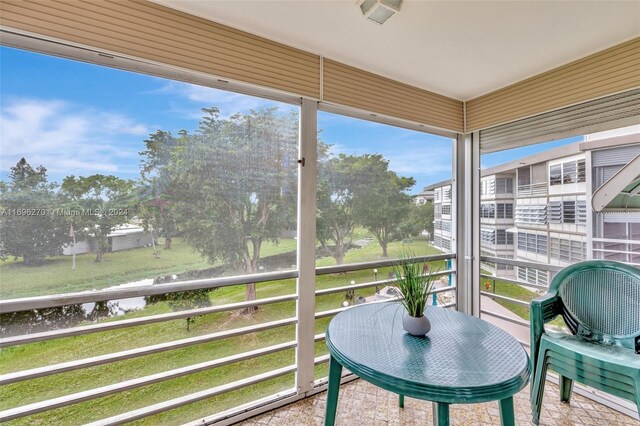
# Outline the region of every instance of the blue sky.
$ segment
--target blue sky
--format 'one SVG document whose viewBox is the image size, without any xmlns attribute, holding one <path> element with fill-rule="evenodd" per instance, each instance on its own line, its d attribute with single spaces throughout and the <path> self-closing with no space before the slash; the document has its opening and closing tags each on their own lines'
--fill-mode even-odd
<svg viewBox="0 0 640 426">
<path fill-rule="evenodd" d="M 262 106 L 278 105 L 283 111 L 299 107 L 234 93 L 13 49 L 0 46 L 0 176 L 6 179 L 9 168 L 23 156 L 33 165 L 43 165 L 48 169 L 50 180 L 57 181 L 68 175 L 112 174 L 133 180 L 139 176 L 139 153 L 144 147 L 143 140 L 158 129 L 176 132 L 182 129 L 192 131 L 197 128 L 201 107 L 217 106 L 224 116 Z M 442 137 L 327 113 L 320 112 L 318 122 L 323 141 L 332 145 L 332 152 L 351 154 L 379 153 L 389 160 L 390 168 L 401 175 L 414 177 L 417 182 L 411 193 L 419 192 L 423 186 L 452 177 L 452 140 Z M 530 147 L 483 156 L 483 168 L 549 148 L 541 144 Z M 552 142 L 553 146 L 574 142 L 574 140 Z"/>
</svg>

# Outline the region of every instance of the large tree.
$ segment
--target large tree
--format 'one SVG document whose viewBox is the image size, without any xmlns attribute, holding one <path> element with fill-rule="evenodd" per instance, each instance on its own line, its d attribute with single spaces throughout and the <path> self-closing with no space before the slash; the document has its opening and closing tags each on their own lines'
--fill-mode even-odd
<svg viewBox="0 0 640 426">
<path fill-rule="evenodd" d="M 225 118 L 221 117 L 218 108 L 203 109 L 204 116 L 197 131 L 192 135 L 183 134 L 184 143 L 178 143 L 171 154 L 168 174 L 172 176 L 172 186 L 166 197 L 178 214 L 177 225 L 184 240 L 212 263 L 218 259 L 241 268 L 249 275 L 257 272 L 263 242 L 268 241 L 277 242 L 283 230 L 292 225 L 295 210 L 298 128 L 297 115 L 281 114 L 277 108 L 263 108 Z M 246 300 L 255 300 L 255 284 L 246 284 Z"/>
<path fill-rule="evenodd" d="M 388 245 L 390 241 L 402 238 L 400 226 L 408 216 L 412 205 L 411 197 L 405 192 L 416 184 L 412 177 L 401 177 L 389 169 L 387 160 L 377 153 L 373 155 L 364 155 L 353 159 L 350 166 L 354 175 L 358 176 L 354 189 L 355 193 L 354 213 L 359 224 L 374 234 L 381 247 L 383 257 L 388 257 Z"/>
<path fill-rule="evenodd" d="M 324 251 L 328 253 L 335 259 L 337 264 L 342 264 L 346 253 L 352 243 L 354 229 L 357 222 L 354 212 L 356 192 L 355 188 L 358 177 L 352 173 L 351 166 L 357 157 L 340 154 L 339 156 L 321 160 L 318 165 L 317 206 L 317 237 Z"/>
<path fill-rule="evenodd" d="M 338 264 L 342 264 L 346 253 L 352 243 L 354 230 L 358 225 L 367 228 L 375 235 L 382 248 L 383 256 L 387 256 L 387 248 L 389 241 L 400 237 L 399 226 L 406 216 L 410 205 L 410 197 L 404 192 L 416 182 L 411 178 L 398 177 L 395 172 L 388 170 L 388 161 L 378 154 L 352 155 L 341 154 L 337 156 L 322 160 L 319 165 L 317 231 L 318 239 L 324 250 L 332 256 Z"/>
<path fill-rule="evenodd" d="M 179 215 L 170 199 L 173 187 L 175 186 L 177 174 L 175 167 L 170 167 L 172 156 L 179 155 L 178 145 L 183 145 L 189 141 L 189 134 L 185 131 L 178 132 L 178 137 L 174 137 L 170 132 L 158 130 L 144 141 L 146 149 L 139 153 L 142 157 L 141 164 L 141 179 L 142 185 L 139 189 L 139 197 L 141 202 L 137 211 L 146 228 L 150 229 L 152 233 L 165 238 L 164 249 L 170 249 L 174 238 L 180 235 L 176 219 Z"/>
<path fill-rule="evenodd" d="M 69 241 L 69 229 L 66 224 L 63 216 L 58 210 L 61 205 L 59 197 L 55 191 L 56 185 L 48 182 L 46 168 L 40 166 L 33 168 L 23 157 L 15 166 L 10 168 L 9 181 L 3 185 L 0 194 L 1 213 L 0 218 L 0 256 L 11 256 L 21 258 L 26 265 L 43 260 L 45 256 L 60 254 L 65 243 Z"/>
<path fill-rule="evenodd" d="M 76 177 L 72 175 L 65 177 L 61 186 L 62 192 L 67 198 L 69 203 L 76 206 L 78 214 L 71 217 L 75 220 L 74 227 L 77 236 L 90 238 L 95 242 L 96 262 L 102 262 L 104 253 L 109 249 L 108 236 L 116 226 L 127 223 L 130 218 L 130 209 L 135 206 L 134 193 L 134 182 L 111 175 L 96 174 L 86 177 Z"/>
<path fill-rule="evenodd" d="M 433 238 L 434 220 L 434 209 L 432 201 L 424 204 L 418 204 L 412 203 L 408 210 L 409 210 L 408 215 L 400 226 L 402 237 L 408 237 L 420 235 L 423 231 L 427 231 L 429 236 Z"/>
</svg>

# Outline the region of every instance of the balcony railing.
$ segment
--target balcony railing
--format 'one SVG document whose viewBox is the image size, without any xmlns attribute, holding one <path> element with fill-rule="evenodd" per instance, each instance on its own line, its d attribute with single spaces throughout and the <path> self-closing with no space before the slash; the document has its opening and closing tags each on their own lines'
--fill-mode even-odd
<svg viewBox="0 0 640 426">
<path fill-rule="evenodd" d="M 89 347 L 89 357 L 64 361 L 8 373 L 0 376 L 0 385 L 4 387 L 30 381 L 32 390 L 44 385 L 40 380 L 50 376 L 75 371 L 80 371 L 113 363 L 195 346 L 299 324 L 302 317 L 316 321 L 329 318 L 350 307 L 340 306 L 311 313 L 297 308 L 295 315 L 240 327 L 221 330 L 182 339 L 150 344 L 104 354 L 92 354 Z M 286 340 L 239 353 L 121 381 L 111 384 L 10 408 L 0 412 L 0 422 L 18 419 L 39 413 L 129 391 L 162 382 L 290 350 L 316 352 L 315 345 L 324 340 L 324 333 L 320 333 L 307 340 Z M 144 296 L 156 296 L 191 290 L 211 290 L 251 283 L 269 283 L 298 278 L 298 271 L 286 271 L 134 287 L 0 301 L 0 311 L 3 315 L 80 304 L 102 302 Z M 292 291 L 283 295 L 174 312 L 109 321 L 11 336 L 0 339 L 0 349 L 80 336 L 189 318 L 295 301 L 300 306 L 299 294 Z M 113 425 L 144 418 L 291 374 L 299 375 L 302 370 L 312 369 L 324 374 L 320 367 L 330 359 L 322 349 L 307 363 L 298 358 L 294 363 L 146 406 L 95 421 L 93 425 Z M 285 389 L 278 393 L 246 404 L 237 404 L 220 413 L 196 422 L 202 424 L 250 412 L 257 413 L 265 407 L 276 408 L 326 388 L 326 377 L 321 373 L 310 393 L 301 391 L 299 386 Z M 337 294 L 364 290 L 394 284 L 395 277 L 358 283 L 316 289 L 314 297 L 319 298 Z M 393 267 L 397 260 L 382 261 L 316 268 L 316 277 L 334 274 L 342 279 L 341 275 L 356 271 Z M 455 293 L 455 267 L 434 272 L 435 276 L 450 276 L 449 285 L 434 290 L 432 294 Z M 417 262 L 454 260 L 453 253 L 412 259 Z M 452 302 L 439 304 L 445 308 L 456 307 L 456 299 Z"/>
<path fill-rule="evenodd" d="M 555 273 L 562 269 L 561 267 L 531 262 L 525 262 L 517 260 L 495 257 L 481 256 L 481 262 L 493 265 L 502 265 L 514 267 L 529 268 Z M 481 281 L 490 280 L 499 280 L 502 285 L 509 286 L 517 286 L 527 289 L 531 289 L 531 299 L 536 296 L 534 292 L 546 292 L 548 285 L 542 285 L 519 280 L 512 277 L 506 277 L 481 273 Z M 495 301 L 506 302 L 507 306 L 511 304 L 523 307 L 528 311 L 530 307 L 531 302 L 489 291 L 481 288 L 480 294 Z M 529 328 L 529 322 L 514 315 L 507 315 L 501 314 L 487 307 L 483 307 L 481 302 L 480 318 L 484 315 L 499 319 L 523 327 Z M 524 347 L 529 347 L 529 342 L 516 335 L 516 337 Z M 494 274 L 500 274 L 500 269 Z M 504 292 L 509 294 L 509 291 Z"/>
<path fill-rule="evenodd" d="M 592 238 L 592 243 L 593 257 L 599 259 L 614 260 L 630 264 L 637 267 L 640 267 L 640 240 L 617 239 L 605 238 Z"/>
</svg>

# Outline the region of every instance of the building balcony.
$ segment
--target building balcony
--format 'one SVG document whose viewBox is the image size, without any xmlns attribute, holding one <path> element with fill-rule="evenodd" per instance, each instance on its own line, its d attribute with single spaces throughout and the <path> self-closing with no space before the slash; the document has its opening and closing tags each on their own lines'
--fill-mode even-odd
<svg viewBox="0 0 640 426">
<path fill-rule="evenodd" d="M 409 2 L 385 0 L 286 2 L 0 0 L 0 137 L 0 422 L 13 426 L 52 425 L 324 425 L 329 371 L 342 382 L 337 425 L 417 425 L 435 421 L 432 403 L 407 397 L 406 406 L 400 409 L 397 396 L 338 369 L 328 350 L 330 322 L 363 308 L 400 307 L 398 283 L 406 275 L 397 262 L 410 258 L 435 283 L 416 309 L 418 318 L 429 309 L 445 318 L 460 317 L 477 327 L 443 327 L 439 330 L 475 331 L 481 344 L 452 344 L 452 333 L 441 340 L 453 356 L 470 354 L 462 363 L 445 356 L 437 366 L 458 368 L 442 376 L 463 381 L 472 361 L 498 356 L 520 360 L 516 381 L 457 386 L 487 396 L 493 386 L 515 392 L 515 423 L 531 424 L 527 358 L 532 300 L 546 293 L 559 268 L 552 259 L 579 255 L 549 234 L 552 211 L 581 224 L 561 229 L 598 232 L 596 213 L 586 209 L 598 179 L 619 172 L 640 142 L 635 136 L 577 149 L 587 133 L 637 125 L 640 97 L 636 60 L 640 55 L 637 8 L 632 2 L 594 2 L 585 8 L 576 2 L 498 2 L 490 8 L 461 2 Z M 557 377 L 549 373 L 541 425 L 638 425 L 636 405 L 577 384 L 571 404 L 560 404 Z M 640 266 L 640 228 L 603 221 L 601 230 L 632 240 L 594 239 L 579 252 Z M 535 145 L 550 142 L 586 158 L 574 168 L 577 183 L 557 194 L 550 188 L 548 163 L 559 152 Z M 451 406 L 453 424 L 501 424 L 500 408 L 494 403 Z M 401 333 L 402 344 L 420 349 L 435 342 Z M 373 333 L 347 343 L 388 342 Z M 542 153 L 532 162 L 511 149 Z M 497 32 L 478 38 L 478 22 Z M 482 338 L 497 333 L 510 348 Z M 478 372 L 505 371 L 489 361 Z M 373 356 L 391 366 L 398 356 Z M 502 396 L 502 411 L 510 411 L 510 395 Z M 549 326 L 563 331 L 560 317 Z M 421 364 L 408 355 L 404 365 Z M 550 207 L 549 192 L 560 196 Z"/>
<path fill-rule="evenodd" d="M 29 360 L 41 365 L 14 364 L 19 368 L 0 377 L 1 383 L 17 393 L 25 386 L 36 391 L 0 413 L 0 418 L 21 424 L 49 420 L 81 406 L 93 416 L 100 416 L 95 409 L 111 399 L 122 400 L 121 414 L 94 419 L 99 424 L 117 424 L 138 419 L 164 424 L 184 414 L 196 424 L 297 424 L 314 425 L 323 423 L 328 355 L 323 343 L 325 326 L 331 318 L 354 304 L 384 302 L 395 296 L 387 290 L 396 281 L 385 274 L 395 260 L 316 268 L 315 311 L 295 311 L 295 302 L 300 303 L 300 297 L 289 290 L 296 271 L 258 274 L 249 278 L 260 287 L 255 300 L 122 319 L 107 316 L 92 323 L 60 328 L 22 330 L 23 334 L 6 335 L 0 342 L 7 361 L 12 349 L 21 349 L 23 354 L 31 347 L 50 354 L 47 360 Z M 53 296 L 0 302 L 3 312 L 24 312 L 22 326 L 34 326 L 45 315 L 73 312 L 72 306 L 95 307 L 108 300 L 118 300 L 125 305 L 141 295 L 158 296 L 178 291 L 203 289 L 213 290 L 245 285 L 249 277 L 243 276 Z M 432 419 L 431 403 L 409 399 L 404 409 L 397 408 L 397 396 L 359 380 L 344 384 L 339 403 L 338 424 L 351 424 L 357 419 L 360 424 L 424 424 Z M 527 348 L 528 344 L 528 323 L 510 305 L 528 308 L 527 298 L 503 292 L 504 285 L 532 289 L 530 299 L 544 290 L 545 286 L 516 280 L 505 268 L 536 266 L 542 270 L 556 271 L 553 267 L 513 260 L 489 257 L 481 260 L 502 266 L 481 279 L 500 280 L 500 287 L 482 288 L 481 317 L 510 333 Z M 559 403 L 557 386 L 551 384 L 547 389 L 542 424 L 587 424 L 598 419 L 614 421 L 618 424 L 634 424 L 631 408 L 612 409 L 577 394 L 569 405 Z M 456 269 L 452 253 L 414 259 L 428 262 L 439 278 L 433 291 L 433 303 L 444 309 L 457 309 Z M 496 402 L 469 406 L 453 406 L 452 420 L 463 424 L 469 421 L 500 424 Z M 516 396 L 516 422 L 526 424 L 531 417 L 527 388 Z M 261 307 L 251 321 L 229 322 L 237 313 L 252 307 Z M 175 390 L 155 398 L 144 393 L 158 384 L 170 384 Z M 314 383 L 305 393 L 292 386 L 302 374 L 309 374 Z M 166 331 L 154 341 L 136 341 L 133 337 L 145 330 Z M 190 332 L 175 330 L 175 326 L 194 317 L 198 318 Z M 370 279 L 345 281 L 344 275 L 358 273 Z M 299 334 L 305 321 L 313 332 L 309 335 Z M 277 295 L 264 298 L 275 285 Z M 66 306 L 68 310 L 56 311 L 55 306 Z M 346 375 L 345 381 L 355 380 L 356 376 Z M 199 420 L 193 414 L 208 414 Z M 588 390 L 580 390 L 581 395 L 590 395 Z M 137 371 L 130 371 L 135 363 Z"/>
</svg>

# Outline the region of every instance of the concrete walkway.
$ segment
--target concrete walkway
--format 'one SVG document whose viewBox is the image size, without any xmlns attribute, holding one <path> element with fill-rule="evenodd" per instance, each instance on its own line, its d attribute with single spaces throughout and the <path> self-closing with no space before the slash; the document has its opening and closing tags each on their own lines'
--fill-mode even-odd
<svg viewBox="0 0 640 426">
<path fill-rule="evenodd" d="M 510 333 L 515 338 L 522 342 L 528 343 L 530 339 L 529 328 L 486 314 L 482 314 L 480 318 L 499 327 Z M 481 296 L 481 310 L 488 311 L 510 318 L 523 321 L 523 319 L 508 309 L 499 304 L 490 298 L 485 296 Z"/>
</svg>

